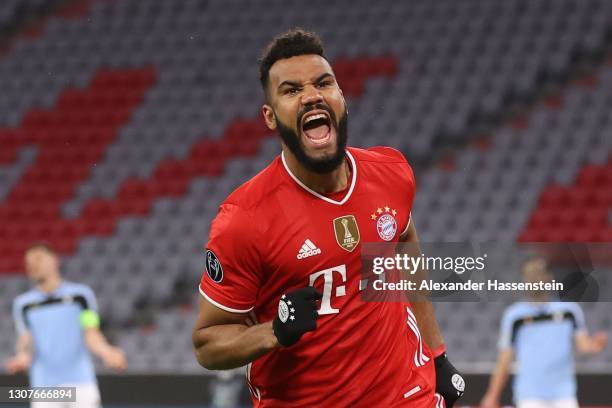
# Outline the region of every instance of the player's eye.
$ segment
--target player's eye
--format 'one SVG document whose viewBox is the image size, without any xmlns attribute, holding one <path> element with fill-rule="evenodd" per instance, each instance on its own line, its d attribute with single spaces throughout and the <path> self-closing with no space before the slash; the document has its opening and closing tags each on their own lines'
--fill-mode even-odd
<svg viewBox="0 0 612 408">
<path fill-rule="evenodd" d="M 285 94 L 292 95 L 297 95 L 299 93 L 300 89 L 296 87 L 292 87 L 294 88 L 287 88 L 285 92 Z"/>
<path fill-rule="evenodd" d="M 328 80 L 324 81 L 322 81 L 317 84 L 318 87 L 321 88 L 325 88 L 332 85 L 332 81 Z"/>
</svg>

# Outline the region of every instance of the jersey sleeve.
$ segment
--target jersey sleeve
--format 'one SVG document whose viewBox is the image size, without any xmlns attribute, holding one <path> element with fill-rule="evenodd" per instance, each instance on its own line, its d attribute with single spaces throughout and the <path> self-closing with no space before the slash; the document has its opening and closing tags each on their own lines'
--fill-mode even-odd
<svg viewBox="0 0 612 408">
<path fill-rule="evenodd" d="M 97 313 L 98 313 L 98 306 L 96 297 L 93 291 L 90 287 L 83 285 L 81 289 L 81 294 L 85 300 L 84 305 L 85 310 L 91 311 Z"/>
<path fill-rule="evenodd" d="M 394 183 L 399 182 L 404 186 L 402 199 L 408 204 L 408 208 L 411 209 L 413 204 L 416 193 L 416 182 L 413 170 L 402 152 L 394 148 L 383 146 L 376 146 L 368 149 L 370 150 L 387 156 L 388 160 L 399 164 L 400 169 L 397 175 L 398 180 L 394 180 Z M 411 211 L 409 211 L 405 221 L 399 227 L 400 235 L 404 235 L 408 229 L 411 222 L 412 216 Z"/>
<path fill-rule="evenodd" d="M 575 330 L 576 333 L 586 330 L 586 324 L 584 314 L 579 304 L 573 302 L 569 302 L 565 304 L 565 305 L 574 318 Z"/>
<path fill-rule="evenodd" d="M 244 209 L 232 204 L 223 204 L 211 227 L 209 238 L 206 248 L 204 269 L 199 288 L 200 292 L 204 298 L 216 306 L 224 310 L 235 313 L 245 313 L 251 310 L 254 306 L 261 280 L 261 265 L 260 254 L 257 247 L 258 235 L 251 218 Z"/>
<path fill-rule="evenodd" d="M 416 184 L 414 176 L 412 169 L 406 161 L 407 171 L 407 175 L 406 173 L 407 178 L 408 186 L 405 199 L 407 200 L 410 209 L 408 213 L 406 222 L 401 227 L 400 231 L 401 231 L 400 235 L 404 235 L 407 232 L 411 222 L 412 222 L 412 212 L 411 212 L 416 192 Z"/>
<path fill-rule="evenodd" d="M 516 319 L 515 313 L 514 313 L 512 308 L 507 309 L 503 316 L 501 321 L 499 338 L 498 343 L 498 349 L 500 351 L 513 348 L 512 342 L 512 338 L 513 326 Z"/>
<path fill-rule="evenodd" d="M 26 323 L 24 319 L 23 306 L 24 306 L 20 299 L 21 298 L 16 298 L 13 303 L 12 308 L 12 314 L 17 336 L 21 335 L 27 331 Z"/>
</svg>

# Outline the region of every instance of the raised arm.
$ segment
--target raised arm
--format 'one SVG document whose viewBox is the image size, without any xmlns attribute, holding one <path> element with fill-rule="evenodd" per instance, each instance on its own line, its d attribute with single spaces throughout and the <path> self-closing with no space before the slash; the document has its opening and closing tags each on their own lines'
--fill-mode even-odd
<svg viewBox="0 0 612 408">
<path fill-rule="evenodd" d="M 231 369 L 245 365 L 278 347 L 288 347 L 299 341 L 303 335 L 317 329 L 318 309 L 317 302 L 321 300 L 322 294 L 312 287 L 306 286 L 283 294 L 279 300 L 278 309 L 278 314 L 273 321 L 261 324 L 253 324 L 251 317 L 243 313 L 235 313 L 221 309 L 204 299 L 200 299 L 200 312 L 193 333 L 193 342 L 197 359 L 200 364 L 209 369 Z"/>
<path fill-rule="evenodd" d="M 272 321 L 247 327 L 246 320 L 249 315 L 225 311 L 215 306 L 201 297 L 199 304 L 199 314 L 193 330 L 192 339 L 197 360 L 203 367 L 212 370 L 220 370 L 236 368 L 246 365 L 279 346 L 277 339 L 272 330 Z"/>
</svg>

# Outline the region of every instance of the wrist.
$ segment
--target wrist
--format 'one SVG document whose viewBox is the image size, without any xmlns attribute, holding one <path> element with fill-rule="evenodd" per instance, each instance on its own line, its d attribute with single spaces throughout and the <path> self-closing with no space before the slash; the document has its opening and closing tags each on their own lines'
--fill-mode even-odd
<svg viewBox="0 0 612 408">
<path fill-rule="evenodd" d="M 112 346 L 106 346 L 101 349 L 98 355 L 102 360 L 106 360 L 110 358 L 112 358 L 112 353 L 113 355 L 114 350 Z"/>
<path fill-rule="evenodd" d="M 30 365 L 32 358 L 30 353 L 25 351 L 18 351 L 15 357 L 23 363 L 23 364 Z"/>
<path fill-rule="evenodd" d="M 441 345 L 435 348 L 432 348 L 431 351 L 434 359 L 435 359 L 446 353 L 446 348 L 445 344 L 441 344 Z"/>
<path fill-rule="evenodd" d="M 270 351 L 277 348 L 281 347 L 281 346 L 274 332 L 273 327 L 273 321 L 268 322 L 262 324 L 265 331 L 265 348 Z"/>
<path fill-rule="evenodd" d="M 434 359 L 435 370 L 436 372 L 436 392 L 440 394 L 445 400 L 448 407 L 452 407 L 456 400 L 460 398 L 465 393 L 465 380 L 459 372 L 448 359 L 446 353 L 444 352 Z"/>
<path fill-rule="evenodd" d="M 500 396 L 500 393 L 496 390 L 490 390 L 486 392 L 485 397 L 486 398 L 496 401 L 498 401 Z"/>
<path fill-rule="evenodd" d="M 499 387 L 498 384 L 493 383 L 489 385 L 489 387 L 486 392 L 485 395 L 496 400 L 500 398 L 503 387 Z"/>
<path fill-rule="evenodd" d="M 281 346 L 281 345 L 278 341 L 277 337 L 276 337 L 273 332 L 270 337 L 269 344 L 269 349 L 271 350 L 282 347 Z"/>
</svg>

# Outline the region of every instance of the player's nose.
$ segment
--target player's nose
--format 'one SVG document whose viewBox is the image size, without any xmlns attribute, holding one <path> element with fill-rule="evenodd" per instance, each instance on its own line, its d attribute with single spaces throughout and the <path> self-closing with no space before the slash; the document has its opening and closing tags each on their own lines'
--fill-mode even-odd
<svg viewBox="0 0 612 408">
<path fill-rule="evenodd" d="M 312 86 L 306 86 L 302 94 L 301 104 L 305 106 L 319 103 L 323 101 L 323 96 L 316 87 Z"/>
</svg>

